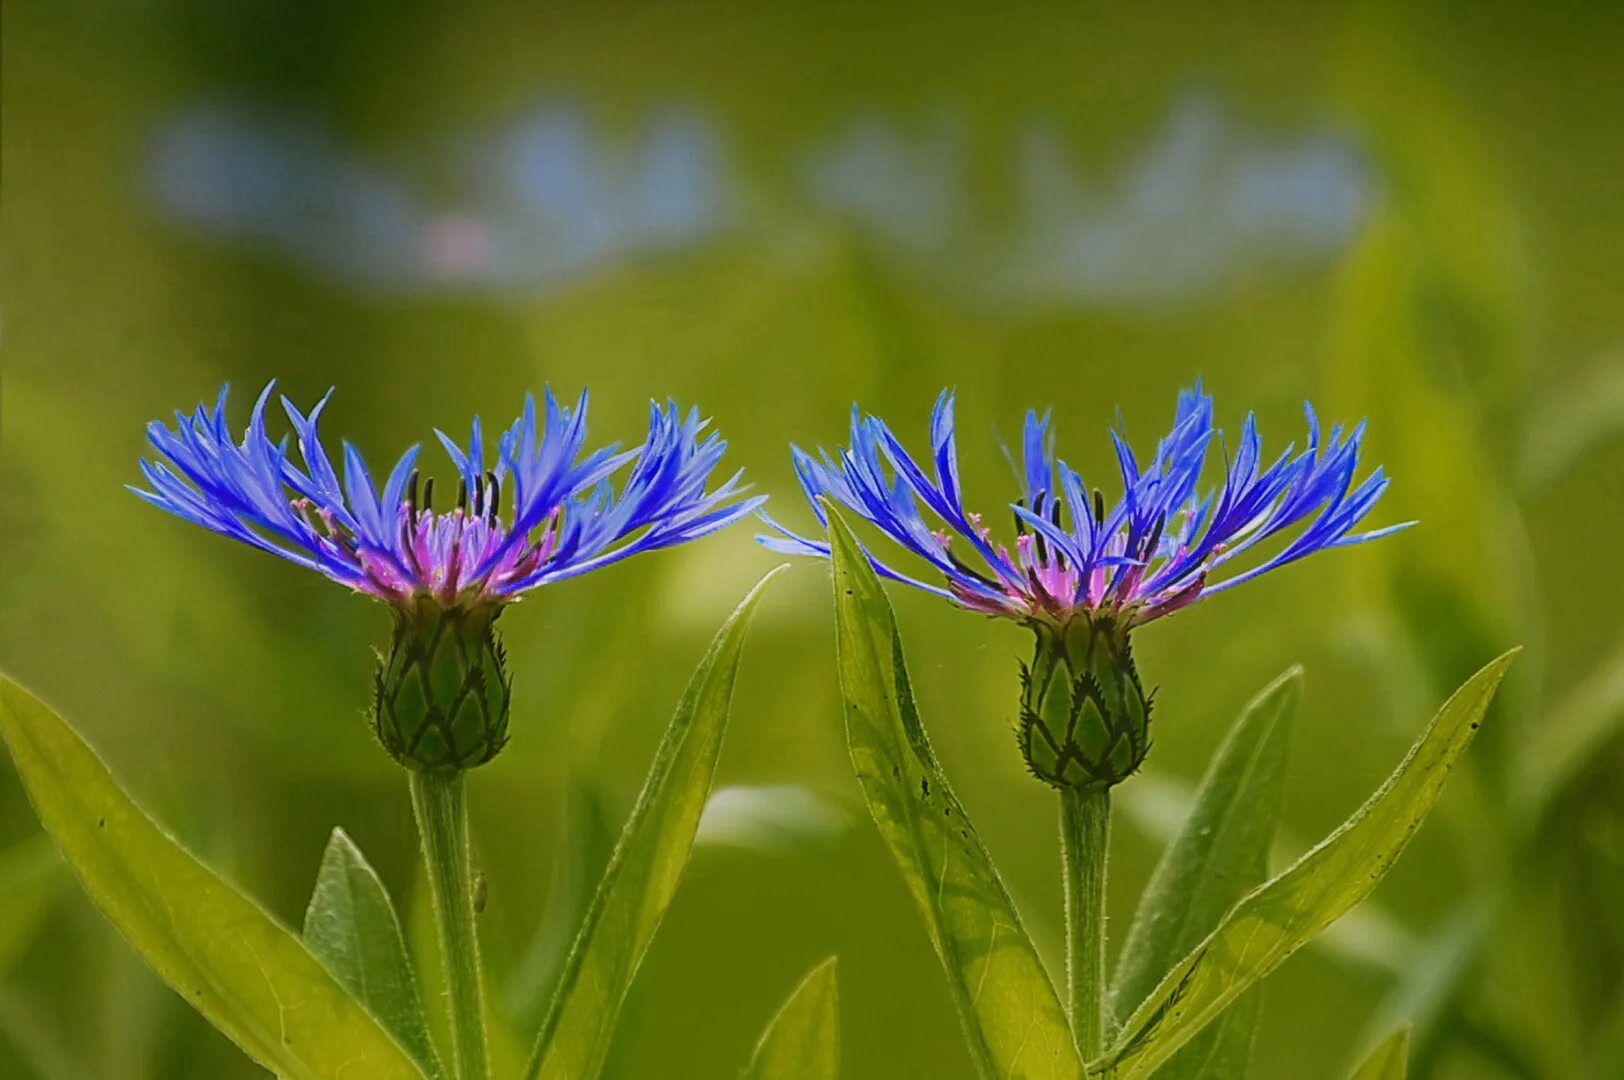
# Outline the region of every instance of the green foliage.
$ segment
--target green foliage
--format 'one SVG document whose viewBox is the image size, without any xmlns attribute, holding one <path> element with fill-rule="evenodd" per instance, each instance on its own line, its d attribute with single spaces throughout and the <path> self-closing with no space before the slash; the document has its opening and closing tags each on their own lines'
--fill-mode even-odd
<svg viewBox="0 0 1624 1080">
<path fill-rule="evenodd" d="M 1123 947 L 1113 995 L 1117 1017 L 1124 1021 L 1175 964 L 1206 937 L 1242 896 L 1267 878 L 1269 852 L 1281 814 L 1291 729 L 1302 686 L 1301 670 L 1295 669 L 1276 680 L 1249 703 L 1214 756 L 1181 831 L 1167 847 L 1143 895 Z M 1260 989 L 1244 994 L 1221 1018 L 1183 1047 L 1157 1074 L 1163 1077 L 1244 1076 L 1261 1006 Z"/>
<path fill-rule="evenodd" d="M 766 586 L 782 569 L 770 572 L 741 602 L 712 642 L 663 737 L 647 779 L 578 934 L 537 1041 L 527 1076 L 589 1080 L 601 1071 L 623 1000 L 680 880 L 714 776 L 748 622 Z"/>
<path fill-rule="evenodd" d="M 813 969 L 796 988 L 763 1033 L 743 1074 L 744 1080 L 834 1080 L 839 1074 L 839 1035 L 837 967 L 836 957 L 830 957 Z"/>
<path fill-rule="evenodd" d="M 350 837 L 341 828 L 335 828 L 325 850 L 304 922 L 303 937 L 312 954 L 435 1076 L 443 1073 L 428 1032 L 421 998 L 396 910 L 381 880 Z"/>
<path fill-rule="evenodd" d="M 261 1065 L 285 1077 L 315 1080 L 351 1072 L 379 1078 L 423 1076 L 411 1057 L 288 930 L 168 837 L 119 787 L 90 748 L 46 706 L 7 678 L 0 677 L 0 728 L 39 817 L 97 905 L 169 985 Z"/>
<path fill-rule="evenodd" d="M 1405 1026 L 1394 1031 L 1375 1046 L 1367 1057 L 1352 1074 L 1351 1080 L 1406 1080 L 1410 1032 L 1409 1028 Z"/>
<path fill-rule="evenodd" d="M 917 712 L 892 611 L 877 578 L 850 529 L 831 508 L 828 529 L 832 550 L 839 666 L 849 751 L 872 815 L 917 904 L 945 973 L 972 1055 L 982 1075 L 1009 1077 L 1077 1077 L 1081 1069 L 1063 1008 L 995 867 L 937 762 Z"/>
<path fill-rule="evenodd" d="M 1288 870 L 1247 896 L 1225 917 L 1214 932 L 1165 976 L 1154 992 L 1134 1010 L 1116 1044 L 1089 1070 L 1123 1080 L 1149 1075 L 1263 977 L 1374 889 L 1435 803 L 1454 764 L 1471 741 L 1516 650 L 1485 666 L 1448 700 L 1392 776 L 1345 824 Z"/>
</svg>

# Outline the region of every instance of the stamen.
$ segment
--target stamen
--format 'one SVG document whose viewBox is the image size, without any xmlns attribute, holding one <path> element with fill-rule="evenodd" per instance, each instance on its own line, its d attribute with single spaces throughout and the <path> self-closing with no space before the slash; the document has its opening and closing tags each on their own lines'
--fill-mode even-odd
<svg viewBox="0 0 1624 1080">
<path fill-rule="evenodd" d="M 1140 557 L 1147 562 L 1154 557 L 1164 530 L 1166 519 L 1165 513 L 1158 516 L 1140 551 Z"/>
<path fill-rule="evenodd" d="M 488 521 L 493 527 L 497 522 L 500 505 L 500 496 L 501 492 L 499 479 L 493 470 L 487 472 L 489 498 L 487 510 Z"/>
<path fill-rule="evenodd" d="M 1103 493 L 1100 488 L 1096 487 L 1093 492 L 1093 508 L 1095 521 L 1097 525 L 1103 525 L 1105 518 L 1105 505 Z"/>
<path fill-rule="evenodd" d="M 1049 561 L 1048 547 L 1041 532 L 1034 531 L 1035 545 L 1039 560 L 1045 564 Z M 1047 516 L 1044 509 L 1046 492 L 1039 492 L 1034 500 L 1033 507 L 1034 513 L 1041 517 Z"/>
<path fill-rule="evenodd" d="M 468 494 L 466 480 L 464 477 L 459 483 L 458 494 L 456 504 L 456 509 L 460 511 L 466 512 L 468 504 Z"/>
<path fill-rule="evenodd" d="M 330 538 L 332 531 L 326 518 L 315 508 L 313 503 L 308 498 L 300 498 L 291 503 L 294 509 L 319 537 L 326 539 Z"/>
<path fill-rule="evenodd" d="M 424 484 L 422 510 L 425 513 L 432 513 L 434 484 L 434 480 L 431 476 Z"/>
<path fill-rule="evenodd" d="M 985 585 L 997 588 L 997 583 L 975 570 L 967 564 L 956 553 L 949 549 L 943 552 L 957 571 Z"/>
<path fill-rule="evenodd" d="M 1051 611 L 1058 611 L 1060 606 L 1057 599 L 1043 585 L 1034 569 L 1028 568 L 1027 573 L 1028 582 L 1040 604 Z"/>
<path fill-rule="evenodd" d="M 415 470 L 411 473 L 408 483 L 408 492 L 406 502 L 408 509 L 408 520 L 414 527 L 417 519 L 417 506 L 419 487 L 419 472 Z"/>
</svg>

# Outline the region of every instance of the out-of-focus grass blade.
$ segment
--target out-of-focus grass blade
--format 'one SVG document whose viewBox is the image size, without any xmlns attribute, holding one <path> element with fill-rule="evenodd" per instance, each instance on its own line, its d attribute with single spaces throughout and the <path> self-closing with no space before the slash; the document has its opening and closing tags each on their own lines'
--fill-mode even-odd
<svg viewBox="0 0 1624 1080">
<path fill-rule="evenodd" d="M 1420 1066 L 1434 1057 L 1447 1032 L 1442 1022 L 1470 988 L 1483 944 L 1492 927 L 1490 906 L 1478 899 L 1462 906 L 1436 930 L 1411 945 L 1406 954 L 1406 962 L 1396 970 L 1398 976 L 1382 1003 L 1374 1010 L 1365 1039 L 1366 1044 L 1401 1024 L 1407 1029 L 1410 1057 Z"/>
<path fill-rule="evenodd" d="M 578 934 L 542 1028 L 526 1075 L 569 1080 L 589 1080 L 601 1071 L 625 995 L 679 883 L 713 779 L 748 621 L 766 585 L 783 567 L 771 571 L 742 601 L 710 645 L 667 729 L 641 793 Z"/>
<path fill-rule="evenodd" d="M 416 1078 L 424 1075 L 409 1055 L 290 932 L 166 835 L 118 786 L 92 750 L 46 706 L 11 681 L 0 676 L 0 727 L 39 817 L 96 904 L 167 983 L 258 1063 L 283 1077 L 319 1079 L 343 1075 Z"/>
<path fill-rule="evenodd" d="M 1118 1016 L 1124 1020 L 1175 964 L 1206 937 L 1242 896 L 1267 878 L 1269 852 L 1280 816 L 1292 724 L 1302 685 L 1301 669 L 1292 669 L 1250 701 L 1213 759 L 1182 830 L 1167 848 L 1146 889 L 1125 942 L 1112 998 Z M 1223 1013 L 1221 1018 L 1183 1047 L 1157 1074 L 1163 1078 L 1245 1075 L 1261 1004 L 1261 988 L 1254 988 Z"/>
<path fill-rule="evenodd" d="M 803 785 L 783 784 L 758 786 L 734 785 L 715 790 L 707 804 L 696 835 L 696 843 L 739 848 L 764 853 L 786 853 L 798 850 L 833 848 L 852 823 L 847 810 Z"/>
<path fill-rule="evenodd" d="M 1331 302 L 1325 391 L 1342 419 L 1371 418 L 1372 449 L 1395 482 L 1377 511 L 1385 522 L 1419 518 L 1420 526 L 1347 562 L 1344 572 L 1365 578 L 1357 587 L 1358 605 L 1386 607 L 1382 638 L 1392 650 L 1381 660 L 1422 676 L 1425 703 L 1460 684 L 1512 633 L 1534 645 L 1523 665 L 1542 664 L 1533 553 L 1501 450 L 1528 402 L 1533 338 L 1526 299 L 1532 267 L 1519 237 L 1523 213 L 1477 111 L 1447 78 L 1435 45 L 1448 39 L 1435 14 L 1415 5 L 1357 5 L 1346 12 L 1334 81 L 1383 187 L 1338 271 Z M 1500 710 L 1510 719 L 1521 717 L 1538 674 L 1502 691 Z M 1396 716 L 1415 708 L 1400 689 L 1408 679 L 1385 679 L 1380 689 L 1395 694 Z M 1513 739 L 1514 724 L 1497 722 L 1492 741 Z M 1490 745 L 1484 762 L 1498 759 L 1500 746 Z"/>
<path fill-rule="evenodd" d="M 434 1077 L 444 1073 L 430 1039 L 422 1003 L 397 914 L 385 887 L 352 839 L 341 829 L 335 828 L 325 850 L 304 922 L 303 937 L 310 950 L 347 989 L 371 1011 Z"/>
<path fill-rule="evenodd" d="M 837 970 L 836 958 L 830 956 L 805 977 L 770 1023 L 759 1042 L 743 1074 L 744 1080 L 834 1080 L 838 1076 L 840 1049 L 839 1042 Z"/>
<path fill-rule="evenodd" d="M 1555 480 L 1595 445 L 1616 435 L 1624 426 L 1624 358 L 1615 353 L 1605 356 L 1594 368 L 1537 405 L 1525 426 L 1518 471 L 1522 488 L 1534 491 Z"/>
<path fill-rule="evenodd" d="M 1352 1074 L 1351 1080 L 1405 1080 L 1407 1073 L 1407 1064 L 1410 1029 L 1406 1026 L 1395 1030 L 1378 1044 Z"/>
<path fill-rule="evenodd" d="M 1077 1077 L 1081 1069 L 1065 1013 L 1003 883 L 938 764 L 917 713 L 892 612 L 878 580 L 854 536 L 833 509 L 829 509 L 839 662 L 849 751 L 872 815 L 919 908 L 932 943 L 941 961 L 977 1067 L 983 1075 L 1003 1077 Z"/>
<path fill-rule="evenodd" d="M 522 958 L 508 978 L 501 996 L 506 1013 L 526 1031 L 538 1025 L 552 996 L 575 935 L 612 853 L 616 838 L 614 827 L 596 789 L 579 777 L 571 779 L 564 793 L 557 852 L 547 894 L 547 907 Z"/>
<path fill-rule="evenodd" d="M 1624 729 L 1624 642 L 1611 655 L 1542 721 L 1529 727 L 1526 743 L 1516 759 L 1520 769 L 1520 802 L 1530 821 L 1537 821 L 1549 804 L 1608 741 Z"/>
<path fill-rule="evenodd" d="M 48 836 L 41 834 L 0 852 L 0 977 L 7 971 L 27 947 L 57 894 L 63 875 L 62 860 Z"/>
<path fill-rule="evenodd" d="M 1089 1065 L 1090 1071 L 1123 1080 L 1150 1075 L 1253 985 L 1375 888 L 1435 803 L 1454 764 L 1470 742 L 1516 651 L 1510 651 L 1483 668 L 1447 701 L 1396 771 L 1345 824 L 1295 865 L 1242 899 L 1208 938 L 1170 972 L 1127 1021 L 1119 1038 L 1101 1059 Z"/>
</svg>

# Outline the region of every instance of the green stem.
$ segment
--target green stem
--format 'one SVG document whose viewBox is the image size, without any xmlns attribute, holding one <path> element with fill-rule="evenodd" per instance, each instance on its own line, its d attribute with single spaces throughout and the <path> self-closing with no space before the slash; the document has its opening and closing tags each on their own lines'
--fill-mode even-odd
<svg viewBox="0 0 1624 1080">
<path fill-rule="evenodd" d="M 1109 795 L 1104 791 L 1086 793 L 1068 789 L 1061 792 L 1061 833 L 1066 936 L 1066 962 L 1070 1017 L 1075 1041 L 1085 1062 L 1095 1060 L 1105 1049 L 1105 954 L 1106 948 L 1105 887 L 1109 825 Z"/>
<path fill-rule="evenodd" d="M 484 1020 L 483 983 L 474 914 L 465 791 L 462 771 L 432 772 L 409 770 L 411 793 L 426 863 L 449 1002 L 456 1077 L 460 1080 L 489 1080 Z"/>
</svg>

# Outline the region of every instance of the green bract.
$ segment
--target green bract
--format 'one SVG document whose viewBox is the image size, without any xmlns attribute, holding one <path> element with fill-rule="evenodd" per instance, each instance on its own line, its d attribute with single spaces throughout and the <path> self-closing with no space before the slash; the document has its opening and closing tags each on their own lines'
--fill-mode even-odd
<svg viewBox="0 0 1624 1080">
<path fill-rule="evenodd" d="M 504 652 L 495 623 L 503 608 L 485 603 L 444 607 L 426 595 L 408 604 L 392 605 L 394 624 L 389 653 L 380 655 L 375 677 L 371 720 L 380 743 L 403 766 L 424 771 L 459 771 L 490 761 L 507 742 L 511 692 Z"/>
<path fill-rule="evenodd" d="M 1019 740 L 1022 754 L 1032 774 L 1055 788 L 1086 792 L 1105 791 L 1138 770 L 1148 750 L 1151 704 L 1136 671 L 1126 628 L 1110 618 L 1076 614 L 1061 626 L 1043 620 L 1033 623 L 1037 642 L 1031 666 L 1022 665 Z"/>
</svg>

